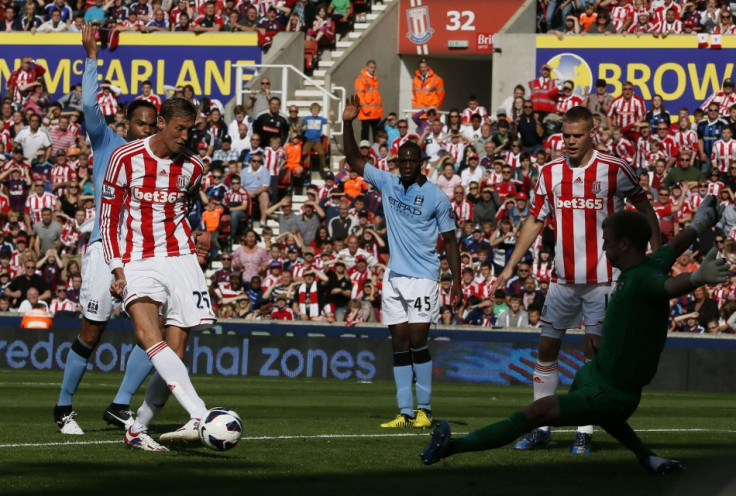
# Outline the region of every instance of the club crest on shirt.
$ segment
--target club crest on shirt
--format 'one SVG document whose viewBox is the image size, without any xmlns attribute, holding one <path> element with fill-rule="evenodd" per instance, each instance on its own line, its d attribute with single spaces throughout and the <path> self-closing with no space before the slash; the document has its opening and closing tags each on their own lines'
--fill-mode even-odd
<svg viewBox="0 0 736 496">
<path fill-rule="evenodd" d="M 177 179 L 177 186 L 181 189 L 185 189 L 189 183 L 190 178 L 189 177 L 189 176 L 184 175 L 180 175 Z"/>
<path fill-rule="evenodd" d="M 422 195 L 418 195 L 414 200 L 414 204 L 418 206 L 422 206 L 424 201 L 424 196 Z"/>
<path fill-rule="evenodd" d="M 592 184 L 592 191 L 595 193 L 600 193 L 602 190 L 602 183 L 598 181 L 594 181 Z"/>
</svg>

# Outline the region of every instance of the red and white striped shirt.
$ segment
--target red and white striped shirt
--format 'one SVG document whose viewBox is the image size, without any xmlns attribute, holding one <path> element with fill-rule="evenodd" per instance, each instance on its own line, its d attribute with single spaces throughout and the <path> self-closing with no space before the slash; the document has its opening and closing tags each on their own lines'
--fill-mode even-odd
<svg viewBox="0 0 736 496">
<path fill-rule="evenodd" d="M 724 116 L 728 116 L 730 112 L 730 107 L 736 103 L 736 92 L 732 92 L 727 95 L 722 91 L 718 91 L 709 96 L 700 107 L 702 110 L 707 111 L 707 107 L 712 103 L 717 103 L 720 107 L 720 115 Z"/>
<path fill-rule="evenodd" d="M 442 306 L 447 305 L 451 305 L 452 303 L 452 294 L 451 289 L 447 291 L 444 291 L 442 287 L 439 288 L 440 302 L 441 307 Z"/>
<path fill-rule="evenodd" d="M 76 170 L 67 163 L 62 165 L 58 164 L 53 167 L 50 172 L 50 179 L 53 185 L 54 184 L 64 183 L 77 180 L 77 175 Z M 56 190 L 56 194 L 60 196 L 66 193 L 66 188 L 60 188 Z"/>
<path fill-rule="evenodd" d="M 160 110 L 162 104 L 161 97 L 152 93 L 151 94 L 147 96 L 143 95 L 136 96 L 136 100 L 144 100 L 149 102 L 155 105 L 157 111 L 161 111 Z"/>
<path fill-rule="evenodd" d="M 730 163 L 736 160 L 736 140 L 731 139 L 727 142 L 721 139 L 714 142 L 711 155 L 711 160 L 721 172 L 727 173 L 729 169 Z"/>
<path fill-rule="evenodd" d="M 512 171 L 516 169 L 516 167 L 520 165 L 521 152 L 515 153 L 510 151 L 504 152 L 504 160 L 512 167 Z"/>
<path fill-rule="evenodd" d="M 228 206 L 235 204 L 238 206 L 242 205 L 244 203 L 248 204 L 249 200 L 249 193 L 244 189 L 242 188 L 238 191 L 234 191 L 231 189 L 226 192 L 223 198 L 223 203 Z"/>
<path fill-rule="evenodd" d="M 681 16 L 682 6 L 675 1 L 671 1 L 669 4 L 663 3 L 656 7 L 655 7 L 653 15 L 655 16 L 653 17 L 662 23 L 665 19 L 667 10 L 674 10 L 676 14 L 676 19 L 680 19 Z"/>
<path fill-rule="evenodd" d="M 99 106 L 104 116 L 110 116 L 115 114 L 119 108 L 118 100 L 115 94 L 111 91 L 107 96 L 102 92 L 98 94 L 97 98 Z"/>
<path fill-rule="evenodd" d="M 673 21 L 672 23 L 669 23 L 665 20 L 661 20 L 657 25 L 657 32 L 661 34 L 682 34 L 683 30 L 682 22 L 678 20 Z"/>
<path fill-rule="evenodd" d="M 473 204 L 467 200 L 463 200 L 462 203 L 458 204 L 452 200 L 452 206 L 454 213 L 456 217 L 459 222 L 463 222 L 468 220 L 472 220 L 473 216 Z"/>
<path fill-rule="evenodd" d="M 658 135 L 653 135 L 652 139 L 656 140 L 660 143 L 660 147 L 659 151 L 664 153 L 665 157 L 668 159 L 678 154 L 679 150 L 674 140 L 671 136 L 667 136 L 663 139 L 660 139 Z"/>
<path fill-rule="evenodd" d="M 690 129 L 683 131 L 678 129 L 672 136 L 673 141 L 679 150 L 685 150 L 696 151 L 698 147 L 698 142 L 697 131 Z"/>
<path fill-rule="evenodd" d="M 702 202 L 704 198 L 704 196 L 701 197 L 699 194 L 695 193 L 696 194 L 691 194 L 690 197 L 685 200 L 685 203 L 688 205 L 692 212 L 696 211 Z"/>
<path fill-rule="evenodd" d="M 33 224 L 41 220 L 41 212 L 43 208 L 48 208 L 53 211 L 55 209 L 57 201 L 57 197 L 51 193 L 45 192 L 39 197 L 35 192 L 27 197 L 25 205 L 26 211 L 30 216 Z"/>
<path fill-rule="evenodd" d="M 175 256 L 194 253 L 195 249 L 187 216 L 189 212 L 187 205 L 189 198 L 199 190 L 203 167 L 199 159 L 186 149 L 173 158 L 163 159 L 155 156 L 150 149 L 151 137 L 134 141 L 117 148 L 112 154 L 103 183 L 100 227 L 106 261 L 111 264 L 111 269 L 122 266 L 120 260 L 124 263 L 145 258 Z M 124 211 L 124 223 L 120 225 L 121 215 Z"/>
<path fill-rule="evenodd" d="M 710 194 L 716 197 L 718 197 L 720 193 L 724 186 L 724 183 L 720 181 L 715 181 L 717 182 L 708 182 L 708 194 Z"/>
<path fill-rule="evenodd" d="M 629 140 L 622 136 L 617 142 L 612 142 L 613 148 L 613 153 L 620 158 L 625 161 L 630 165 L 633 164 L 636 153 L 636 151 L 633 145 Z"/>
<path fill-rule="evenodd" d="M 8 196 L 1 192 L 0 193 L 0 213 L 5 214 L 7 214 L 10 208 L 9 202 L 10 204 L 9 198 Z"/>
<path fill-rule="evenodd" d="M 363 288 L 367 281 L 373 279 L 373 274 L 371 270 L 367 268 L 364 272 L 360 272 L 354 267 L 349 271 L 349 275 L 352 282 L 351 295 L 351 299 L 361 299 L 363 296 Z"/>
<path fill-rule="evenodd" d="M 281 148 L 275 150 L 268 146 L 264 151 L 263 154 L 264 165 L 272 176 L 277 176 L 286 160 L 286 155 L 283 149 Z"/>
<path fill-rule="evenodd" d="M 634 95 L 629 99 L 624 98 L 624 96 L 620 96 L 613 100 L 608 112 L 608 117 L 615 117 L 614 121 L 616 126 L 622 128 L 622 131 L 626 131 L 638 121 L 642 116 L 646 114 L 645 104 L 643 99 L 636 95 Z"/>
<path fill-rule="evenodd" d="M 446 151 L 451 154 L 455 163 L 458 164 L 462 160 L 464 149 L 466 148 L 466 144 L 463 142 L 454 143 L 450 142 L 446 146 Z"/>
<path fill-rule="evenodd" d="M 651 140 L 648 138 L 641 137 L 637 140 L 636 151 L 634 166 L 637 168 L 645 168 L 648 164 L 647 158 L 650 152 L 650 144 Z"/>
<path fill-rule="evenodd" d="M 562 133 L 556 133 L 551 135 L 550 135 L 544 144 L 544 148 L 550 150 L 550 152 L 560 151 L 564 151 L 565 147 L 563 138 Z"/>
<path fill-rule="evenodd" d="M 540 261 L 535 261 L 532 265 L 531 274 L 537 282 L 541 280 L 545 280 L 549 281 L 552 279 L 554 271 L 554 262 L 550 262 L 549 264 L 543 263 L 538 262 Z"/>
<path fill-rule="evenodd" d="M 463 297 L 466 301 L 471 296 L 481 297 L 483 292 L 479 284 L 473 281 L 473 282 L 466 284 L 464 280 L 461 283 L 461 290 Z"/>
<path fill-rule="evenodd" d="M 557 113 L 562 115 L 566 112 L 572 108 L 576 106 L 582 106 L 583 102 L 582 98 L 576 95 L 572 95 L 568 97 L 561 96 L 557 103 Z"/>
<path fill-rule="evenodd" d="M 634 8 L 631 3 L 627 3 L 623 5 L 618 5 L 611 8 L 611 21 L 616 31 L 619 31 L 625 24 L 629 18 L 633 18 L 634 12 Z"/>
<path fill-rule="evenodd" d="M 731 35 L 736 33 L 736 24 L 731 24 L 727 27 L 720 23 L 713 29 L 712 34 Z"/>
<path fill-rule="evenodd" d="M 60 311 L 66 311 L 75 312 L 75 303 L 69 299 L 65 299 L 62 303 L 58 298 L 54 298 L 49 306 L 49 312 L 53 315 Z"/>
<path fill-rule="evenodd" d="M 468 125 L 471 123 L 471 119 L 474 114 L 480 115 L 483 124 L 488 122 L 488 113 L 484 106 L 479 106 L 474 109 L 468 107 L 463 110 L 461 119 L 462 123 Z"/>
<path fill-rule="evenodd" d="M 282 6 L 286 3 L 282 0 L 258 0 L 251 3 L 258 9 L 258 13 L 259 17 L 266 17 L 268 9 L 272 7 Z"/>
<path fill-rule="evenodd" d="M 549 163 L 542 168 L 529 211 L 530 215 L 542 220 L 554 215 L 556 238 L 555 276 L 552 280 L 565 284 L 589 284 L 606 283 L 612 281 L 612 268 L 602 249 L 602 222 L 609 215 L 623 208 L 623 197 L 629 198 L 634 204 L 646 199 L 646 195 L 640 185 L 633 169 L 623 161 L 611 155 L 594 151 L 589 163 L 581 167 L 571 167 L 567 162 L 567 157 L 561 157 Z"/>
</svg>

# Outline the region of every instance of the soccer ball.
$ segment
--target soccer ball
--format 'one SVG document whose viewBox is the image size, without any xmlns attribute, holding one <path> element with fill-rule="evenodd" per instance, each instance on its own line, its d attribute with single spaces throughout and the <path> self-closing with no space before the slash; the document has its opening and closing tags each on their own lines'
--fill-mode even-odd
<svg viewBox="0 0 736 496">
<path fill-rule="evenodd" d="M 203 444 L 209 448 L 218 451 L 226 451 L 235 447 L 241 438 L 243 425 L 239 416 L 236 412 L 225 407 L 216 407 L 207 411 L 204 417 L 200 422 L 199 427 L 199 435 Z"/>
</svg>

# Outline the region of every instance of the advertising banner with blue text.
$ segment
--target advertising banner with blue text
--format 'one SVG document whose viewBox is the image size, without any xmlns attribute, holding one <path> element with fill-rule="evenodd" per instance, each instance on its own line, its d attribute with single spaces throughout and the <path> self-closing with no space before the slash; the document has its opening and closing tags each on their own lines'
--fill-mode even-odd
<svg viewBox="0 0 736 496">
<path fill-rule="evenodd" d="M 159 95 L 164 95 L 164 85 L 175 86 L 192 85 L 196 98 L 215 98 L 225 103 L 234 95 L 235 82 L 233 64 L 256 64 L 261 62 L 261 51 L 254 33 L 161 33 L 155 34 L 121 33 L 119 46 L 113 52 L 106 48 L 100 48 L 98 70 L 100 82 L 107 80 L 122 89 L 120 102 L 132 101 L 141 91 L 141 83 L 149 79 L 153 84 L 153 92 Z M 19 67 L 22 58 L 28 56 L 47 69 L 44 79 L 53 101 L 71 90 L 72 86 L 81 82 L 86 54 L 81 42 L 81 33 L 36 34 L 24 33 L 4 33 L 0 38 L 0 85 L 4 91 L 12 71 Z"/>
<path fill-rule="evenodd" d="M 615 96 L 620 95 L 622 84 L 627 81 L 633 82 L 635 93 L 649 102 L 655 94 L 663 96 L 667 110 L 675 115 L 680 108 L 687 107 L 691 113 L 713 92 L 720 90 L 723 79 L 733 76 L 734 62 L 732 48 L 736 48 L 736 36 L 722 36 L 721 49 L 699 48 L 696 35 L 672 35 L 664 39 L 657 38 L 647 35 L 640 37 L 615 35 L 565 36 L 561 41 L 554 35 L 537 36 L 536 47 L 536 68 L 546 62 L 555 69 L 557 78 L 575 82 L 575 93 L 582 96 L 593 87 L 596 80 L 600 78 L 607 80 L 609 92 Z"/>
</svg>

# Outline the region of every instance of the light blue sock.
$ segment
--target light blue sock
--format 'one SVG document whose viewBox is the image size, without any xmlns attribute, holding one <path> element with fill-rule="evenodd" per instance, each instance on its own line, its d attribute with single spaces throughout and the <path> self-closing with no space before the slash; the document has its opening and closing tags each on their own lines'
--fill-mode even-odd
<svg viewBox="0 0 736 496">
<path fill-rule="evenodd" d="M 413 365 L 414 372 L 416 376 L 416 386 L 417 408 L 431 411 L 432 383 L 432 363 L 431 359 L 429 362 Z"/>
<path fill-rule="evenodd" d="M 122 405 L 130 405 L 132 398 L 153 368 L 153 366 L 146 352 L 139 346 L 135 346 L 129 357 L 126 365 L 125 374 L 121 384 L 113 402 Z"/>
<path fill-rule="evenodd" d="M 431 411 L 432 381 L 432 361 L 427 345 L 417 349 L 411 348 L 413 366 L 413 370 L 416 377 L 416 386 L 417 408 Z"/>
<path fill-rule="evenodd" d="M 413 373 L 411 365 L 406 365 L 402 366 L 394 366 L 393 369 L 397 392 L 397 401 L 400 412 L 414 418 L 413 405 L 413 395 L 412 391 Z"/>
<path fill-rule="evenodd" d="M 77 338 L 72 344 L 67 356 L 59 398 L 57 404 L 59 406 L 71 406 L 73 397 L 77 390 L 86 369 L 87 364 L 93 350 Z"/>
</svg>

